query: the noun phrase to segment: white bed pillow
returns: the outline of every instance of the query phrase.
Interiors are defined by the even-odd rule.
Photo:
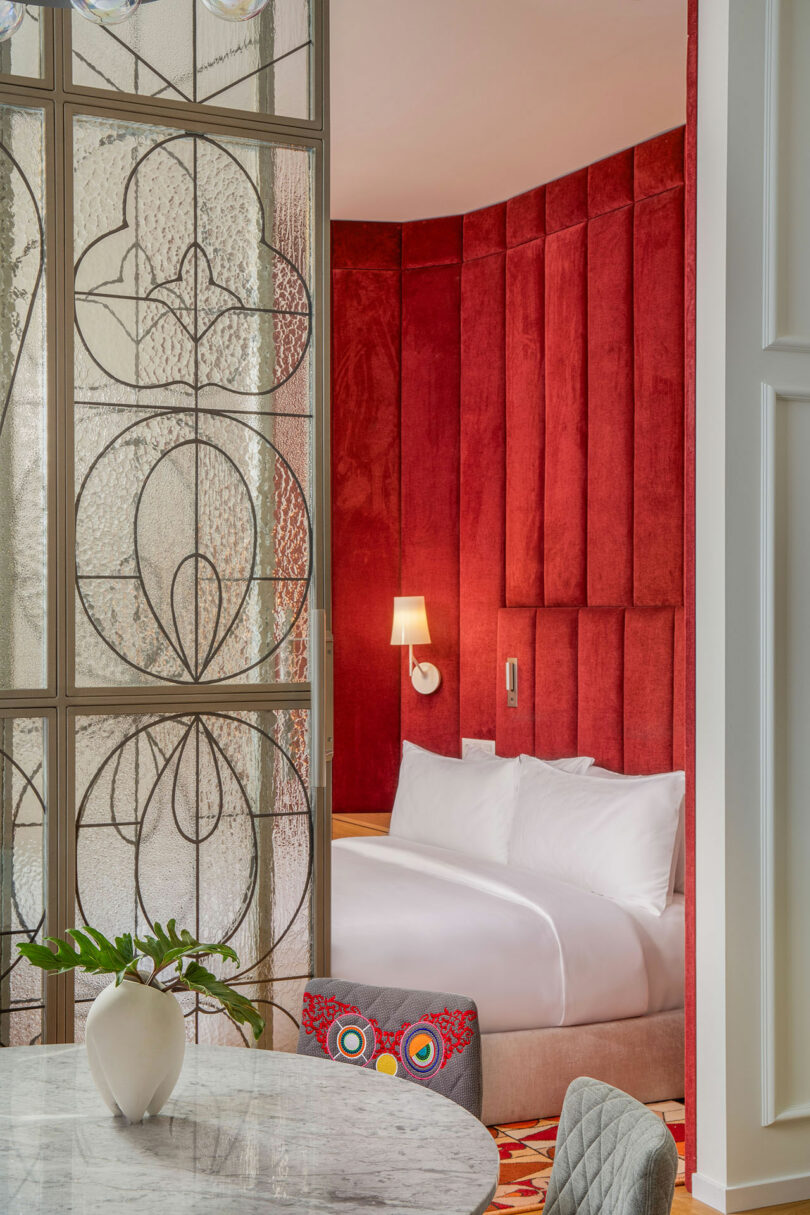
[[[684,893],[685,886],[685,798],[682,798],[679,810],[678,843],[675,853],[673,877],[673,893]],[[616,780],[633,780],[644,779],[637,776],[620,773],[595,765],[589,769],[590,775]],[[683,776],[683,772],[677,774]]]
[[[405,741],[389,835],[454,850],[467,855],[503,863],[507,861],[511,829],[515,810],[520,767],[518,759],[491,764],[472,763],[435,754]]]
[[[577,773],[588,771],[594,763],[594,757],[579,756],[555,759],[546,759],[542,761],[561,770]],[[491,752],[475,746],[470,746],[464,758],[466,762],[492,761],[509,762]]]
[[[509,850],[511,864],[550,875],[615,900],[641,906],[659,916],[665,910],[672,893],[673,862],[684,783],[683,773],[668,773],[625,781],[561,771],[532,757],[521,757],[519,790]]]

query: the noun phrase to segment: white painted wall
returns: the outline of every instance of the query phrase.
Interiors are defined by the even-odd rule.
[[[702,0],[699,37],[697,397],[697,1160],[694,1195],[725,1212],[810,1197],[810,285],[810,3],[806,0]]]

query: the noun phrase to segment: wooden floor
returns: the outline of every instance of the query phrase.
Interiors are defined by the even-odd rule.
[[[672,1215],[712,1215],[714,1209],[692,1198],[680,1185],[676,1189],[672,1207]],[[760,1215],[768,1215],[772,1213],[776,1215],[810,1215],[810,1200],[760,1208]]]

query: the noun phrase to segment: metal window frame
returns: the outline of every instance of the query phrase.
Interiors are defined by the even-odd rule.
[[[313,813],[313,968],[321,975],[329,970],[329,852],[331,837],[331,765],[323,734],[331,697],[331,670],[325,668],[315,683],[279,684],[154,685],[111,688],[77,688],[72,685],[74,589],[72,450],[73,302],[71,150],[73,117],[85,115],[304,147],[313,150],[313,342],[313,569],[309,592],[311,617],[322,633],[331,627],[329,335],[330,273],[328,123],[328,0],[312,0],[314,115],[310,122],[192,103],[157,100],[75,86],[70,77],[70,10],[47,10],[43,36],[43,79],[0,77],[0,104],[38,109],[45,115],[46,196],[45,201],[47,326],[54,339],[47,343],[48,425],[47,687],[0,692],[0,716],[46,716],[49,721],[47,926],[50,935],[62,935],[72,925],[75,855],[72,719],[78,714],[98,713],[203,712],[208,708],[266,710],[307,707],[311,714],[312,753],[310,791]],[[71,975],[48,978],[52,995],[46,1007],[46,1042],[73,1040]]]

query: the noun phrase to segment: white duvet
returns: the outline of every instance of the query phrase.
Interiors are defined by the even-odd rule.
[[[546,876],[389,836],[335,841],[332,851],[332,975],[371,984],[449,991],[475,998],[483,1032],[581,1024],[631,1017],[683,1005],[683,901],[681,896],[659,918]]]

